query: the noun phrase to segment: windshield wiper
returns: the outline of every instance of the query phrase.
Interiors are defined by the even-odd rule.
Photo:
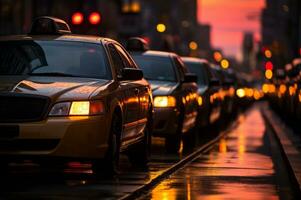
[[[74,76],[76,75],[69,74],[58,72],[45,72],[41,73],[28,73],[28,75],[33,76],[52,76],[67,77],[80,77],[78,76]]]

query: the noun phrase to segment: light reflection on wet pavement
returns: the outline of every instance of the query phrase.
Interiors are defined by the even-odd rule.
[[[140,199],[168,200],[181,199],[212,199],[216,200],[223,199],[244,199],[269,200],[280,199],[279,194],[281,190],[277,173],[283,173],[275,170],[270,142],[265,127],[264,121],[261,115],[258,107],[254,107],[245,117],[242,114],[239,119],[240,123],[226,138],[221,139],[218,145],[206,155],[203,155],[155,187],[151,192]],[[284,199],[290,199],[290,195]]]
[[[5,175],[0,174],[0,199],[87,199],[117,199],[134,191],[172,165],[188,155],[194,150],[193,147],[184,147],[182,152],[178,154],[169,154],[164,151],[164,140],[161,138],[153,138],[152,152],[151,161],[148,165],[148,169],[141,169],[131,166],[126,156],[122,154],[121,161],[121,165],[120,174],[113,178],[105,177],[105,172],[96,177],[91,168],[91,163],[68,162],[62,170],[60,166],[52,166],[47,163],[42,167],[37,164],[27,161],[24,163],[11,163],[9,170]],[[218,134],[218,130],[210,130],[211,135],[202,140],[199,145],[206,143]]]

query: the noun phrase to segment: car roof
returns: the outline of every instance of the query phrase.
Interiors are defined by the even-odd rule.
[[[176,54],[171,52],[157,51],[152,50],[148,50],[146,51],[141,52],[133,51],[130,53],[133,55],[144,55],[151,56],[166,57],[177,56]]]
[[[208,60],[194,57],[181,57],[184,62],[199,63],[209,63]]]
[[[0,37],[0,41],[11,41],[30,40],[44,40],[49,41],[47,40],[58,41],[73,41],[91,43],[99,43],[104,41],[108,41],[115,42],[114,40],[97,36],[83,35],[68,34],[64,35],[18,35],[2,36]]]

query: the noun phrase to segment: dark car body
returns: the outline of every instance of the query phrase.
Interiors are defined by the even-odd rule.
[[[197,85],[195,82],[187,81],[187,77],[186,73],[188,72],[180,57],[173,53],[154,51],[148,51],[150,50],[141,52],[137,51],[131,53],[138,66],[143,70],[145,77],[151,84],[154,101],[154,115],[153,136],[166,137],[166,143],[168,150],[171,145],[170,151],[175,151],[179,148],[181,135],[187,133],[195,126],[195,122],[197,115]],[[176,103],[172,106],[156,107],[156,99],[163,97],[174,98]]]
[[[198,86],[198,92],[199,98],[200,98],[198,102],[199,106],[198,111],[198,115],[197,122],[200,128],[201,127],[208,126],[210,123],[210,116],[212,111],[213,113],[215,109],[212,107],[216,104],[211,104],[210,102],[210,98],[212,90],[210,90],[210,78],[211,76],[209,64],[207,60],[203,59],[188,57],[182,57],[183,61],[187,67],[190,72],[196,74],[198,78],[197,84]]]

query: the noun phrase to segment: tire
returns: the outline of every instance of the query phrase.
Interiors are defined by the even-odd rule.
[[[104,159],[95,161],[94,166],[94,170],[97,174],[104,171],[107,175],[111,176],[112,175],[118,174],[119,170],[119,165],[120,151],[121,141],[122,121],[121,116],[116,112],[115,112],[112,117],[112,121],[111,126],[110,135],[108,143],[108,149]]]
[[[180,117],[178,125],[176,132],[176,134],[167,136],[165,138],[165,148],[168,153],[178,153],[178,152],[180,148],[182,135],[182,131],[184,116],[183,116],[184,114]],[[183,111],[182,113],[184,113]]]
[[[127,152],[127,155],[132,165],[139,167],[143,167],[141,168],[147,167],[147,164],[150,158],[151,152],[151,142],[152,122],[152,116],[150,112],[147,119],[147,122],[146,127],[144,131],[144,136],[142,140],[136,144],[135,143],[132,147],[131,146]],[[152,110],[151,108],[150,111]]]

